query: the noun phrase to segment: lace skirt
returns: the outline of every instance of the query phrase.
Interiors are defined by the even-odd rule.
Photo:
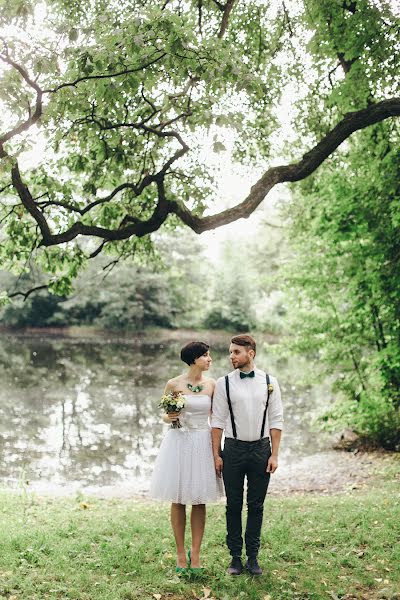
[[[150,497],[157,499],[182,504],[189,504],[193,505],[214,502],[221,498],[223,494],[223,486],[222,479],[217,477],[215,472],[211,440],[211,433],[209,429],[201,430],[169,429],[161,445],[155,464],[150,489]]]

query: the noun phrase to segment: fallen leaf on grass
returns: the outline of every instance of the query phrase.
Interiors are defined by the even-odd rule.
[[[211,593],[211,589],[209,588],[203,587],[202,589],[204,596],[203,595],[204,599],[205,599],[209,598]]]
[[[265,594],[263,600],[271,600],[271,598],[270,594],[267,594],[266,596]]]
[[[153,598],[155,598],[155,600],[161,600],[162,596],[161,594],[153,594]]]

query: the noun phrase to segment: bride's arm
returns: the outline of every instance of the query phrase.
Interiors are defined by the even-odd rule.
[[[210,379],[210,389],[211,405],[209,413],[210,420],[211,419],[212,413],[212,407],[213,399],[215,388],[216,381],[214,379]]]

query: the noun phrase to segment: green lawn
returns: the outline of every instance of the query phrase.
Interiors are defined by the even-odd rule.
[[[202,579],[192,580],[175,575],[174,548],[169,522],[169,506],[130,500],[43,498],[28,494],[0,493],[0,598],[9,600],[30,599],[105,599],[109,600],[214,598],[219,600],[250,599],[258,600],[305,599],[396,598],[400,588],[400,508],[398,460],[389,466],[368,489],[335,496],[302,495],[285,498],[272,496],[267,498],[260,559],[266,575],[254,580],[247,575],[232,579],[224,573],[229,559],[225,545],[224,505],[209,506],[202,560],[207,571]]]

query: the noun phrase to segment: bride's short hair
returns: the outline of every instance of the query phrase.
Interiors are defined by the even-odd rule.
[[[204,355],[209,349],[209,345],[203,342],[190,342],[182,348],[180,355],[182,361],[189,365],[194,364],[195,360],[200,357]]]

